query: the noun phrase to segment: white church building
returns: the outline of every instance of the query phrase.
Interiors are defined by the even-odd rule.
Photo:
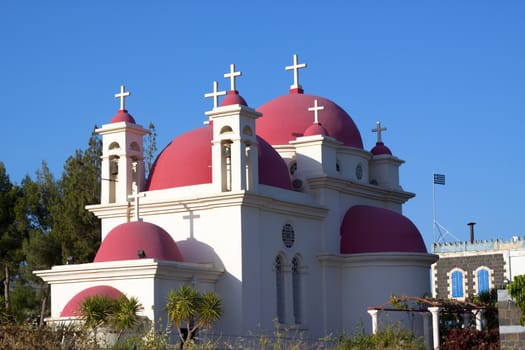
[[[213,92],[205,95],[213,99],[213,108],[205,114],[210,118],[206,125],[178,136],[160,152],[147,178],[145,178],[143,137],[148,133],[125,108],[125,99],[129,94],[124,88],[116,95],[121,101],[121,108],[110,121],[97,130],[103,140],[101,203],[86,207],[101,220],[101,245],[93,263],[61,265],[35,273],[51,285],[51,321],[72,319],[77,316],[79,303],[87,296],[97,294],[134,296],[144,306],[143,315],[154,322],[167,319],[164,307],[169,291],[187,283],[203,291],[215,291],[223,302],[223,315],[214,327],[213,333],[234,336],[274,329],[276,322],[286,328],[303,331],[306,337],[315,338],[330,334],[352,333],[360,323],[370,329],[371,323],[367,308],[383,304],[392,295],[424,296],[430,294],[430,267],[438,257],[428,253],[420,233],[413,223],[402,214],[403,204],[414,196],[400,185],[399,170],[404,161],[396,157],[382,141],[383,128],[376,122],[377,144],[365,149],[359,130],[348,113],[328,98],[305,93],[299,82],[299,69],[305,67],[294,54],[293,64],[285,69],[293,72],[293,82],[287,95],[277,97],[257,108],[250,107],[236,89],[236,78],[241,75],[232,64],[224,77],[229,79],[230,91],[220,92],[215,81]]]

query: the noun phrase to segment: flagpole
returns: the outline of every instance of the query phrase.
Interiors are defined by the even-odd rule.
[[[433,221],[432,226],[434,238],[434,244],[436,241],[436,217],[435,198],[435,188],[434,171],[433,173],[433,177],[432,182],[433,186],[432,191],[432,195],[433,201],[432,199],[433,207]]]

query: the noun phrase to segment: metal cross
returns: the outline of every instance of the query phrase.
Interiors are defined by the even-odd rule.
[[[189,215],[183,216],[183,219],[189,219],[190,221],[190,237],[193,238],[194,236],[194,219],[200,218],[200,215],[195,215],[194,216],[193,211],[189,211]]]
[[[136,183],[133,187],[133,192],[132,194],[128,196],[128,200],[133,201],[134,203],[134,215],[135,221],[139,221],[139,198],[141,198],[146,197],[146,193],[144,193],[140,194],[136,185]]]
[[[297,54],[293,54],[293,65],[291,66],[287,66],[286,65],[285,70],[293,70],[294,72],[294,83],[291,87],[292,89],[296,88],[300,88],[300,86],[298,80],[298,70],[302,68],[306,68],[308,66],[304,63],[300,64],[298,64],[298,58]]]
[[[208,98],[212,97],[214,102],[214,107],[212,108],[216,109],[218,106],[218,97],[226,95],[226,91],[218,91],[218,83],[219,82],[215,81],[213,83],[213,92],[207,93],[203,96],[206,98]]]
[[[324,110],[324,106],[318,106],[318,101],[316,98],[314,101],[314,106],[308,108],[308,111],[313,111],[314,113],[314,123],[319,124],[319,120],[318,113],[320,110]]]
[[[127,93],[125,90],[125,86],[121,84],[120,93],[114,94],[115,98],[120,98],[120,110],[125,110],[125,97],[127,97],[131,95],[132,94],[128,91]]]
[[[242,73],[239,71],[235,71],[235,66],[236,65],[232,64],[230,66],[230,72],[225,74],[224,73],[224,78],[228,78],[230,79],[231,91],[235,91],[236,90],[235,85],[235,78],[239,76],[242,76]]]
[[[382,131],[386,131],[387,130],[386,128],[382,128],[381,125],[380,121],[377,121],[376,124],[377,125],[376,128],[372,129],[372,132],[377,132],[377,142],[380,143],[382,142],[382,138],[381,135]]]

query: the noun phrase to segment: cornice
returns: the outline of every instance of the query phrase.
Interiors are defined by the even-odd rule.
[[[174,280],[187,279],[189,280],[197,276],[197,280],[213,282],[217,281],[224,271],[224,269],[215,268],[213,264],[197,264],[165,261],[161,261],[154,259],[142,259],[138,260],[132,260],[109,262],[79,264],[55,266],[48,270],[44,270],[34,271],[33,273],[47,282],[53,284],[87,282],[100,282],[112,280],[134,279],[145,278],[156,278]]]
[[[271,197],[262,193],[241,191],[242,192],[227,192],[174,199],[160,198],[156,196],[148,196],[146,191],[146,196],[140,201],[140,211],[141,217],[146,217],[150,215],[156,215],[176,213],[184,213],[190,211],[208,210],[217,208],[228,207],[236,207],[246,206],[280,214],[319,219],[326,217],[328,209],[313,203],[301,203],[299,200],[295,201],[291,201],[283,199]],[[125,203],[119,203],[91,205],[86,206],[86,209],[92,212],[100,219],[126,217],[130,209],[127,202]]]
[[[381,201],[386,201],[401,204],[403,204],[416,195],[414,193],[390,189],[386,189],[378,186],[366,184],[358,183],[351,180],[333,177],[326,176],[322,177],[310,178],[308,180],[309,186],[311,190],[322,190],[327,189],[336,191],[344,194]]]
[[[426,253],[396,252],[382,252],[378,253],[346,254],[343,255],[327,254],[320,254],[316,256],[321,265],[321,266],[330,267],[344,268],[351,267],[381,267],[404,266],[415,266],[428,267],[439,259],[438,255]]]

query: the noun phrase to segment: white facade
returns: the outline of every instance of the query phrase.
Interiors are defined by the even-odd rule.
[[[52,318],[59,318],[66,302],[83,290],[96,285],[109,285],[129,296],[138,297],[144,307],[144,314],[153,321],[167,318],[160,307],[169,291],[186,282],[204,290],[214,290],[222,298],[224,313],[213,332],[237,336],[274,328],[276,322],[303,331],[308,339],[344,332],[351,334],[360,322],[369,328],[368,307],[382,305],[392,294],[422,296],[430,292],[429,267],[438,258],[426,252],[419,233],[394,232],[395,227],[385,224],[379,242],[361,242],[373,239],[361,225],[353,231],[342,224],[349,209],[357,205],[390,210],[402,219],[402,204],[415,195],[401,189],[398,167],[404,162],[386,151],[375,154],[360,147],[354,147],[326,134],[300,135],[286,144],[271,144],[288,170],[286,174],[289,189],[264,183],[271,173],[262,174],[261,154],[267,151],[258,131],[258,119],[266,116],[243,104],[242,98],[233,94],[224,99],[223,104],[207,113],[211,122],[211,180],[207,183],[156,189],[149,188],[143,178],[143,151],[142,136],[148,132],[130,120],[109,123],[98,130],[103,139],[102,178],[111,178],[111,160],[116,157],[114,143],[119,145],[119,169],[126,168],[117,185],[106,182],[102,187],[102,204],[87,206],[101,221],[103,241],[118,225],[137,219],[155,224],[170,234],[184,258],[183,262],[164,261],[148,256],[148,246],[144,247],[146,258],[58,266],[36,273],[52,285]],[[341,253],[345,249],[352,249],[356,246],[343,248],[341,235],[358,235],[357,241],[367,246],[378,244],[378,249]],[[195,171],[190,164],[179,164],[178,171]],[[290,93],[303,93],[296,81]],[[326,119],[333,113],[329,104],[326,111]],[[236,103],[224,103],[229,98],[237,98]],[[380,224],[383,217],[377,216],[372,220]],[[403,239],[402,249],[398,249],[399,237]],[[138,162],[139,170],[133,170],[133,162]],[[327,121],[327,133],[334,133]],[[324,126],[323,114],[318,117]],[[198,146],[190,143],[187,148]]]

